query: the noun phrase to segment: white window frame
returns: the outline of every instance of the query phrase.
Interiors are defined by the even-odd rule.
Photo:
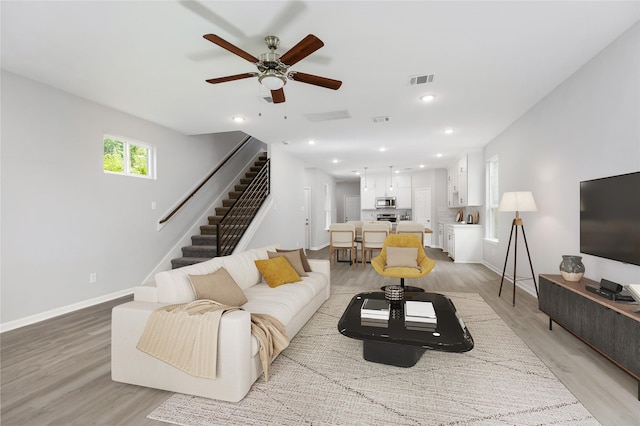
[[[499,239],[499,213],[498,209],[500,201],[499,194],[499,160],[498,155],[494,155],[487,160],[486,165],[486,204],[485,217],[487,218],[485,227],[486,233],[485,238],[490,241],[498,243]],[[493,192],[494,186],[491,184],[495,182],[495,193]]]
[[[107,134],[103,134],[103,147],[105,139],[111,139],[123,143],[124,159],[124,171],[118,172],[104,170],[104,163],[103,166],[103,172],[109,174],[122,175],[146,179],[156,179],[156,150],[154,146],[150,144],[125,137]],[[143,175],[131,172],[130,167],[130,148],[132,145],[142,147],[147,150],[147,175]]]

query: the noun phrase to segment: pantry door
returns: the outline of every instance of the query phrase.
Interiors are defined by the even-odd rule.
[[[414,210],[413,215],[415,221],[423,225],[427,228],[433,230],[431,216],[432,209],[431,188],[416,188],[414,196]],[[427,233],[424,240],[425,246],[432,246],[432,233]]]

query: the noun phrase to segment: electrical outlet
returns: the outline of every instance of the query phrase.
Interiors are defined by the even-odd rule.
[[[152,210],[156,210],[157,206],[157,203],[154,201],[152,201],[151,204],[151,208]]]
[[[97,273],[93,272],[94,273],[90,273],[89,280],[90,283],[95,283],[97,280]]]

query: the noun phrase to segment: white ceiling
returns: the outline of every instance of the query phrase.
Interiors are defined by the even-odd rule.
[[[398,170],[445,167],[462,151],[482,147],[640,18],[640,1],[501,1],[495,2],[421,1],[183,1],[1,1],[2,68],[189,135],[241,130],[267,143],[287,143],[286,150],[341,180],[355,178],[354,171]],[[344,81],[338,92],[290,80],[285,87],[286,103],[270,104],[261,99],[270,94],[253,78],[211,86],[204,79],[255,71],[255,66],[202,38],[212,32],[255,56],[268,51],[262,39],[271,33],[281,38],[280,54],[310,33],[324,41],[325,46],[290,69]],[[350,118],[311,122],[309,114],[348,113]],[[409,76],[435,74],[433,83],[409,86]],[[420,95],[434,93],[437,99],[428,105],[421,102]],[[233,115],[243,115],[247,120],[240,125],[231,121]],[[389,116],[389,122],[374,123],[372,117]],[[442,132],[447,126],[456,130],[451,136]]]

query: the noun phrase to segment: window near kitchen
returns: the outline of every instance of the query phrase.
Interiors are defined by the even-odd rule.
[[[331,188],[329,184],[325,184],[324,187],[324,201],[325,223],[325,229],[329,229],[329,228],[331,224],[331,193],[330,188]]]
[[[487,190],[486,215],[487,219],[486,230],[486,239],[498,241],[498,223],[499,191],[499,186],[498,171],[499,167],[498,156],[493,156],[488,160],[486,169],[487,173],[487,184],[486,186]]]
[[[148,178],[155,179],[155,155],[153,147],[151,145],[125,138],[106,135],[103,138],[103,172],[109,173]]]

